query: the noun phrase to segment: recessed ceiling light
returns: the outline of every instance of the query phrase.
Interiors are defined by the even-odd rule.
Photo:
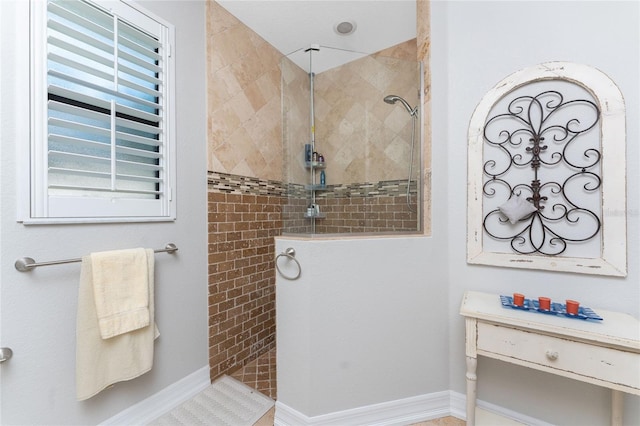
[[[356,23],[353,21],[342,21],[334,26],[334,30],[337,34],[342,35],[349,35],[356,31]]]

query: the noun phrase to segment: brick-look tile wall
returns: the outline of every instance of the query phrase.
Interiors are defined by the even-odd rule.
[[[260,195],[233,193],[213,188],[210,183],[208,195],[208,230],[209,240],[208,249],[209,279],[209,359],[211,380],[236,370],[275,346],[275,296],[274,237],[280,234],[282,229],[281,206],[283,197],[275,195]]]
[[[290,234],[308,234],[312,233],[311,221],[304,217],[310,202],[308,199],[297,196],[294,197],[289,197],[283,206],[283,232]]]
[[[285,185],[279,182],[209,171],[208,185],[209,348],[210,376],[213,380],[221,375],[233,372],[274,347],[275,343],[275,238],[284,232],[304,234],[312,233],[311,220],[304,217],[308,201],[305,197],[309,193],[298,185]],[[416,231],[417,223],[416,213],[409,211],[404,194],[406,190],[405,182],[388,181],[384,182],[329,187],[316,200],[326,217],[316,220],[315,234]],[[415,182],[411,182],[412,203],[415,207]]]
[[[315,219],[315,231],[311,225],[311,219],[304,217],[310,200],[298,198],[290,198],[283,207],[283,232],[287,234],[345,234],[368,233],[411,232],[419,231],[419,225],[415,192],[411,197],[411,208],[407,205],[406,196],[382,196],[378,197],[366,196],[357,196],[329,198],[318,197],[315,201],[324,217]]]
[[[316,220],[316,233],[321,234],[346,233],[373,233],[406,232],[417,231],[418,225],[415,197],[412,197],[412,211],[407,204],[406,196],[385,196],[379,197],[321,198],[316,201],[321,211],[325,214],[325,218]]]
[[[283,206],[283,232],[290,234],[336,234],[414,232],[420,231],[417,197],[417,183],[412,180],[409,187],[410,199],[410,207],[407,203],[406,193],[408,183],[405,179],[388,181],[357,183],[342,185],[329,185],[316,192],[315,202],[319,207],[322,217],[315,219],[315,229],[312,225],[312,220],[304,215],[311,201],[308,191],[301,185],[288,185],[289,198]]]

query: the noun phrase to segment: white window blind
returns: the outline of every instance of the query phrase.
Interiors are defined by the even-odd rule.
[[[34,83],[34,137],[32,157],[32,191],[30,212],[32,218],[172,218],[171,185],[174,175],[171,99],[172,77],[169,52],[172,29],[125,3],[109,2],[109,10],[95,3],[82,0],[48,0],[41,19],[35,18],[35,30],[44,25],[45,38],[39,38],[44,48],[36,50]]]

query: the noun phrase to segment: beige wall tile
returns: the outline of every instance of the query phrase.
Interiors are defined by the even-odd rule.
[[[282,148],[280,108],[279,69],[280,53],[214,1],[209,0],[207,11],[207,22],[209,33],[207,46],[208,64],[208,112],[209,116],[208,151],[208,170],[267,179],[282,180]],[[277,100],[277,115],[273,110]]]

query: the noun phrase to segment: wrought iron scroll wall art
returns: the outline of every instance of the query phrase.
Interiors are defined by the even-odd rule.
[[[627,275],[626,145],[625,106],[622,94],[615,82],[601,71],[588,65],[569,62],[546,62],[519,70],[503,78],[481,98],[470,119],[468,131],[467,213],[467,263],[472,264],[622,277]]]
[[[494,154],[483,163],[484,183],[482,189],[483,197],[503,197],[502,203],[484,215],[482,225],[485,232],[493,239],[508,242],[514,253],[529,255],[561,256],[570,244],[580,244],[597,237],[602,227],[600,215],[601,157],[599,146],[584,142],[590,132],[597,132],[600,110],[594,102],[586,99],[566,99],[564,94],[556,90],[547,90],[534,95],[521,95],[510,101],[505,111],[500,111],[486,121],[483,132],[484,141]],[[589,196],[596,198],[596,203],[587,201]]]

